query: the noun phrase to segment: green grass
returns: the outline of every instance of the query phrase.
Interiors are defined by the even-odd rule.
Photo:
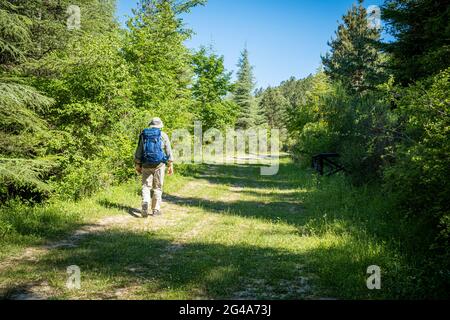
[[[10,202],[0,208],[0,260],[19,252],[29,246],[41,245],[52,240],[60,239],[75,230],[87,224],[97,221],[98,219],[112,215],[123,215],[123,210],[108,210],[114,208],[105,208],[105,201],[112,199],[117,202],[126,201],[130,193],[138,193],[138,183],[131,182],[122,186],[116,186],[98,193],[94,196],[80,201],[64,201],[56,200],[43,205],[28,206],[17,201]],[[187,179],[178,175],[173,177],[167,187],[168,191],[175,186],[180,186],[187,182]]]
[[[433,294],[442,297],[443,293],[426,283],[426,279],[415,279],[422,256],[411,256],[404,241],[406,226],[396,218],[386,197],[375,186],[360,188],[350,186],[342,176],[318,179],[313,173],[301,169],[287,159],[283,159],[279,175],[272,177],[260,177],[258,165],[202,166],[189,177],[189,169],[178,175],[167,179],[165,199],[164,216],[147,220],[134,218],[89,235],[78,242],[76,247],[50,250],[38,259],[23,261],[7,268],[0,274],[0,284],[6,297],[29,289],[30,284],[46,281],[51,289],[46,297],[56,299],[225,299],[233,298],[254,299],[307,299],[322,298],[355,299],[388,299],[429,297]],[[2,225],[10,224],[10,231],[2,240],[1,256],[6,257],[21,251],[24,247],[59,238],[82,225],[104,217],[127,217],[130,209],[140,207],[138,183],[133,181],[127,184],[104,191],[91,198],[75,203],[58,202],[33,209],[15,206],[13,212],[2,209],[0,219]],[[81,269],[82,289],[73,291],[65,288],[66,267],[77,264]],[[371,265],[379,265],[382,271],[382,290],[371,291],[366,288],[367,268]],[[28,209],[32,215],[21,218]]]

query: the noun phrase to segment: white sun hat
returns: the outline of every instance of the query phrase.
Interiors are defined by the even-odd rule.
[[[159,117],[154,117],[156,118],[153,118],[149,124],[150,128],[156,128],[161,129],[165,126],[164,125],[162,121]]]

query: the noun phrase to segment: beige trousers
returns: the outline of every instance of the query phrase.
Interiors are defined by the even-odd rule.
[[[142,191],[143,203],[151,204],[151,210],[161,210],[162,196],[163,192],[164,178],[166,165],[162,163],[159,167],[155,168],[142,168]]]

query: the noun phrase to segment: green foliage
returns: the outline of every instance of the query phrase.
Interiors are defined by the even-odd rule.
[[[405,251],[432,258],[414,261],[420,271],[419,279],[428,279],[433,285],[420,284],[429,296],[433,296],[433,289],[448,286],[449,256],[448,244],[450,232],[447,177],[450,176],[449,113],[449,87],[448,50],[445,36],[448,30],[440,31],[448,19],[448,5],[435,3],[431,1],[388,1],[384,10],[384,15],[397,39],[386,46],[390,55],[388,61],[395,76],[380,85],[380,81],[389,77],[381,63],[385,58],[379,51],[377,42],[379,37],[378,31],[368,29],[365,10],[361,5],[355,6],[344,18],[344,25],[339,26],[336,39],[330,43],[332,50],[323,60],[326,78],[320,74],[301,80],[289,79],[278,88],[287,100],[287,125],[292,141],[291,151],[308,166],[313,154],[325,152],[338,152],[341,156],[340,161],[344,164],[354,184],[363,185],[370,183],[389,196],[393,223],[407,224],[411,237],[404,232]],[[394,87],[394,79],[405,85],[446,68],[446,70],[432,77],[404,88]],[[440,269],[431,276],[425,270]],[[415,241],[418,234],[422,240]]]
[[[360,0],[358,5],[354,5],[343,17],[343,23],[338,26],[335,39],[328,43],[331,48],[331,52],[326,54],[322,59],[326,74],[330,76],[332,80],[341,81],[345,86],[348,91],[361,93],[373,88],[380,83],[383,77],[382,70],[382,57],[379,48],[380,31],[375,28],[370,28],[367,19],[367,12],[362,3],[364,1]]]
[[[196,119],[201,120],[205,129],[213,128],[222,129],[234,125],[236,119],[238,108],[232,101],[223,99],[229,94],[232,89],[231,81],[231,74],[225,70],[224,63],[224,56],[220,57],[204,48],[202,48],[192,56],[192,60],[193,70],[195,74],[195,79],[192,88],[192,93],[196,102],[193,109],[196,115]]]
[[[385,183],[388,190],[394,194],[398,204],[406,212],[409,217],[422,221],[424,225],[433,227],[436,232],[440,232],[441,244],[450,241],[449,234],[450,227],[449,220],[450,208],[448,200],[450,189],[447,179],[450,175],[450,100],[449,96],[450,88],[450,68],[437,75],[406,89],[398,102],[398,108],[394,111],[398,118],[398,126],[404,129],[394,148],[395,162],[385,170]],[[448,247],[444,246],[448,258],[449,254]]]
[[[188,87],[191,83],[192,76],[191,59],[188,49],[184,46],[183,42],[188,39],[190,33],[182,28],[182,22],[178,17],[173,7],[174,1],[145,0],[141,2],[139,8],[132,19],[128,23],[127,43],[124,50],[127,61],[131,66],[131,71],[136,77],[136,81],[133,87],[133,101],[138,108],[145,109],[160,117],[168,127],[175,128],[185,127],[187,123],[191,123],[191,116],[189,112],[191,105],[190,94]]]
[[[14,134],[18,135],[27,131],[35,133],[46,131],[46,122],[38,116],[37,112],[41,112],[44,108],[48,108],[52,104],[53,100],[37,92],[34,88],[13,82],[5,81],[0,83],[0,119],[2,135],[5,134]],[[20,149],[15,151],[20,153]]]
[[[397,40],[383,45],[390,56],[389,65],[397,81],[404,85],[412,83],[416,80],[425,78],[432,75],[436,74],[445,69],[450,65],[450,29],[449,25],[450,17],[450,7],[448,1],[441,1],[423,0],[419,1],[409,0],[387,0],[382,9],[383,18],[388,25],[390,32]]]
[[[3,0],[0,4],[0,146],[0,197],[3,201],[10,197],[26,195],[32,197],[49,191],[48,187],[43,181],[45,176],[54,165],[53,161],[37,159],[46,155],[46,143],[51,135],[46,122],[39,116],[39,112],[47,108],[52,104],[53,100],[43,95],[33,88],[24,84],[16,77],[7,75],[6,71],[25,59],[27,49],[31,42],[29,26],[31,21],[26,17],[16,13],[17,7]]]
[[[198,114],[197,119],[201,120],[203,124],[203,128],[207,130],[211,128],[223,130],[229,127],[233,127],[236,121],[238,110],[237,105],[232,101],[228,100],[224,100],[224,101],[212,103],[208,102],[202,105],[198,108],[196,110]]]
[[[353,178],[356,183],[366,183],[371,179],[377,179],[380,175],[380,171],[384,161],[385,150],[390,144],[392,140],[392,136],[390,130],[392,123],[392,119],[389,114],[389,107],[384,98],[377,93],[373,93],[362,96],[356,96],[350,95],[338,84],[333,91],[322,98],[320,109],[320,119],[327,123],[332,143],[329,147],[329,151],[338,152],[341,156],[341,160]]]
[[[239,115],[236,123],[239,128],[246,129],[259,125],[262,121],[259,106],[254,97],[253,92],[255,85],[254,81],[253,68],[250,63],[249,58],[249,53],[246,48],[241,54],[241,57],[238,64],[237,80],[234,86],[233,97],[233,101],[239,106]]]
[[[0,7],[5,7],[9,12],[16,15],[14,18],[18,22],[25,19],[29,33],[27,42],[22,42],[22,44],[28,44],[24,53],[27,59],[38,60],[43,58],[48,54],[55,51],[64,50],[72,37],[76,37],[84,33],[92,33],[101,34],[114,28],[117,27],[114,16],[116,0],[48,0],[44,1],[40,0],[2,0]],[[67,9],[72,5],[76,5],[80,7],[81,21],[81,30],[68,30],[67,25],[68,14]],[[9,28],[9,32],[13,35],[21,35],[18,30]],[[36,70],[27,70],[30,72],[36,72]],[[22,18],[17,19],[18,14]]]
[[[287,119],[286,110],[288,103],[287,99],[282,95],[281,91],[277,88],[273,88],[269,87],[262,95],[259,101],[260,107],[264,115],[266,122],[270,128],[285,128]]]
[[[314,155],[322,153],[326,150],[332,150],[334,140],[329,130],[330,130],[326,122],[322,121],[318,122],[309,122],[304,126],[294,147],[293,150],[297,156],[302,162],[305,166],[310,164],[310,160]]]
[[[109,32],[102,35],[87,34],[72,39],[68,44],[70,50],[51,54],[41,61],[42,65],[49,70],[50,77],[36,79],[36,84],[55,96],[58,103],[45,114],[64,134],[60,136],[61,141],[54,151],[61,155],[59,172],[54,177],[55,190],[59,195],[78,199],[114,182],[122,181],[133,173],[123,166],[131,167],[132,146],[136,124],[129,122],[130,118],[134,118],[134,108],[128,97],[132,94],[129,84],[133,82],[126,62],[121,53],[122,35],[117,32]]]
[[[330,89],[328,77],[322,72],[318,72],[316,75],[300,80],[291,79],[281,84],[280,89],[284,96],[289,101],[286,109],[287,115],[287,122],[286,127],[293,135],[297,136],[306,124],[313,121],[319,117],[319,102],[322,96],[326,94]]]
[[[292,151],[296,158],[301,160],[305,165],[309,165],[311,156],[316,153],[325,152],[330,149],[331,143],[329,143],[330,139],[324,137],[324,133],[328,131],[328,124],[322,121],[321,114],[321,101],[322,97],[332,90],[328,77],[321,71],[316,74],[300,80],[293,78],[281,83],[279,87],[269,89],[262,94],[261,103],[265,110],[266,118],[269,123],[275,122],[280,128],[287,128],[287,137],[283,137],[283,145]],[[320,141],[323,138],[328,142]]]
[[[205,103],[208,102],[218,102],[229,93],[232,88],[230,81],[231,77],[231,73],[226,71],[224,65],[224,56],[218,56],[203,47],[192,56],[192,62],[196,78],[192,90],[194,97],[201,102]]]
[[[49,172],[55,168],[55,159],[50,158],[34,159],[12,158],[2,158],[0,160],[0,181],[1,185],[0,190],[0,198],[2,202],[12,198],[18,197],[36,201],[42,201],[44,197],[47,197],[52,190],[50,186],[44,181],[48,179]]]
[[[340,84],[331,84],[326,76],[322,72],[317,75],[301,80],[284,83],[281,88],[288,91],[293,90],[288,96],[292,102],[288,107],[288,128],[294,141],[292,150],[304,165],[309,165],[313,155],[326,152],[338,152],[341,156],[341,161],[350,173],[356,183],[362,183],[379,176],[381,167],[384,162],[385,149],[392,139],[389,129],[392,121],[388,115],[389,107],[384,98],[380,94],[376,93],[355,96],[348,93],[346,89]]]
[[[29,28],[31,23],[31,20],[25,16],[17,13],[17,7],[8,1],[2,0],[0,2],[0,65],[4,67],[9,64],[21,61],[25,58],[25,54],[31,43],[31,36]]]
[[[113,182],[113,178],[111,170],[101,158],[95,158],[97,159],[89,160],[81,159],[77,161],[72,161],[68,163],[65,169],[62,173],[63,177],[62,181],[59,181],[55,186],[56,191],[62,198],[69,199],[79,200],[103,188],[107,188],[111,186]]]

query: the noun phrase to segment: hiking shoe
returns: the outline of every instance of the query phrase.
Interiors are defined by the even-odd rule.
[[[149,206],[148,203],[144,203],[142,206],[142,216],[143,218],[147,218],[149,214],[148,211]]]
[[[156,216],[161,216],[162,214],[161,210],[155,210],[157,209],[153,210],[153,215]]]

